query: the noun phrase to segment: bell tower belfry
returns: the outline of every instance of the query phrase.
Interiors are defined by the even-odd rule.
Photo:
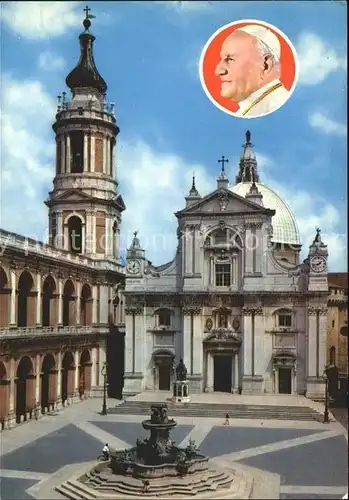
[[[53,126],[56,138],[56,170],[53,182],[53,189],[45,203],[49,209],[49,226],[50,244],[56,248],[87,256],[99,260],[120,260],[120,234],[121,214],[126,208],[118,189],[115,155],[116,138],[119,132],[114,113],[114,104],[106,102],[107,84],[97,70],[93,55],[93,44],[96,38],[90,33],[91,22],[90,9],[85,8],[86,16],[83,22],[84,30],[79,37],[81,54],[77,65],[66,78],[66,83],[71,92],[71,98],[64,92],[58,98],[56,120]]]

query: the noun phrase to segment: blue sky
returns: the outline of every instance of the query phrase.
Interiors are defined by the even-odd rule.
[[[193,168],[197,177],[197,187],[202,195],[214,190],[219,169],[217,161],[222,154],[229,158],[228,175],[233,183],[246,128],[251,129],[261,180],[277,190],[292,208],[297,219],[305,252],[319,224],[330,253],[330,271],[346,271],[347,222],[346,217],[347,194],[346,61],[346,3],[338,1],[312,1],[238,2],[89,2],[95,18],[91,31],[96,37],[94,54],[98,69],[108,84],[108,101],[115,102],[116,116],[121,132],[118,138],[117,166],[121,192],[128,208],[123,219],[123,244],[127,245],[132,232],[137,228],[149,258],[157,265],[173,258],[176,244],[176,220],[172,213],[184,207],[184,199],[189,189]],[[2,105],[1,200],[0,227],[45,241],[47,223],[46,208],[42,202],[51,188],[54,171],[54,137],[51,127],[56,109],[56,96],[65,90],[65,78],[79,58],[78,36],[82,31],[84,2],[2,2],[1,7],[2,51],[1,62],[2,84]],[[261,20],[275,25],[287,35],[297,50],[300,66],[299,83],[291,98],[279,111],[265,117],[251,120],[234,118],[217,109],[205,95],[199,80],[198,62],[202,48],[213,32],[225,24],[247,18]]]

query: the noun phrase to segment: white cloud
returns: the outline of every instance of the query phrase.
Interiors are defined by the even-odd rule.
[[[177,220],[173,213],[185,207],[185,197],[188,193],[192,183],[193,170],[195,171],[196,187],[202,196],[214,189],[215,183],[214,177],[210,176],[204,166],[196,164],[189,164],[179,157],[170,153],[159,153],[140,139],[120,143],[118,167],[120,186],[127,208],[123,215],[123,245],[129,245],[133,231],[138,230],[142,245],[147,249],[147,257],[158,265],[173,258],[175,254],[177,239],[176,234]]]
[[[42,201],[46,196],[54,175],[54,142],[50,136],[50,130],[55,111],[55,104],[53,99],[48,95],[40,82],[36,81],[16,81],[9,75],[2,75],[2,85],[1,106],[2,110],[1,121],[2,142],[1,157],[1,196],[0,227],[40,239],[44,239],[46,224],[46,209]]]
[[[64,34],[67,29],[81,24],[83,17],[82,7],[80,2],[49,2],[37,2],[27,1],[25,2],[6,2],[2,4],[1,11],[1,16],[11,30],[17,35],[30,39],[40,39]]]
[[[323,242],[328,246],[329,258],[329,267],[331,271],[347,271],[347,235],[343,229],[346,225],[343,214],[332,204],[314,192],[311,193],[293,186],[288,186],[277,183],[271,179],[266,179],[265,183],[274,189],[290,207],[297,221],[302,245],[302,256],[303,260],[307,256],[309,247],[314,239],[316,232],[316,227],[320,227]]]
[[[192,0],[188,1],[156,1],[152,3],[162,5],[174,11],[181,13],[191,13],[191,12],[195,13],[199,12],[206,11],[212,8],[213,4],[209,1],[197,1]]]
[[[330,119],[322,113],[318,112],[313,112],[309,117],[309,123],[313,128],[317,129],[326,134],[332,134],[340,136],[344,136],[347,134],[347,130],[346,126],[340,123]]]
[[[299,79],[299,83],[311,85],[319,84],[325,80],[329,74],[340,69],[346,70],[346,59],[344,54],[337,54],[335,50],[327,45],[323,40],[313,33],[302,33],[300,36],[296,45],[296,49],[298,54],[300,71]]]
[[[41,52],[38,58],[37,64],[40,69],[43,69],[47,71],[54,71],[63,69],[65,66],[65,62],[64,58],[48,50],[44,50],[46,51]]]

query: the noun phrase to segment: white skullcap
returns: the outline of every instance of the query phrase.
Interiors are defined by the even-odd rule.
[[[237,31],[243,31],[248,34],[256,38],[267,46],[274,57],[278,60],[280,59],[280,55],[281,49],[279,40],[273,32],[267,28],[259,25],[247,25],[236,30]]]

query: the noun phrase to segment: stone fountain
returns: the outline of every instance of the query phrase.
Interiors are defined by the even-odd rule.
[[[96,498],[114,500],[118,499],[139,500],[140,496],[150,499],[162,498],[183,500],[193,497],[203,499],[215,498],[238,499],[250,499],[255,477],[245,467],[238,464],[228,463],[221,459],[210,459],[201,453],[191,439],[186,447],[180,448],[170,437],[170,432],[178,423],[167,416],[167,404],[161,403],[151,406],[151,418],[142,422],[143,428],[150,431],[150,436],[145,439],[137,439],[136,446],[128,449],[112,452],[110,461],[87,466],[84,473],[78,472],[66,481],[57,485],[53,488],[67,499],[91,499]],[[258,496],[254,490],[253,498],[279,498],[264,489],[263,494],[268,496]]]

